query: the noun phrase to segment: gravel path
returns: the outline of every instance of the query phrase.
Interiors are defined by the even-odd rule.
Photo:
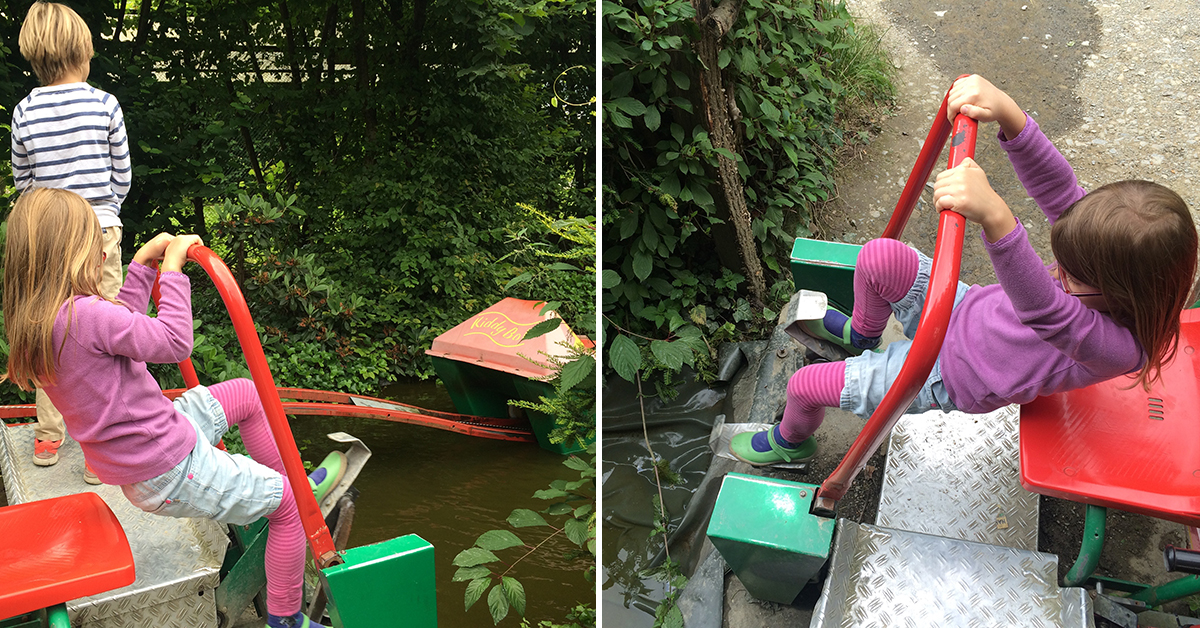
[[[1095,4],[1103,26],[1101,43],[1087,57],[1077,92],[1084,104],[1079,127],[1054,140],[1077,170],[1085,187],[1123,178],[1143,178],[1158,181],[1180,193],[1195,213],[1200,211],[1200,161],[1195,157],[1200,122],[1194,116],[1200,112],[1197,96],[1200,92],[1200,76],[1196,71],[1200,48],[1200,3],[1157,0],[1149,2]]]

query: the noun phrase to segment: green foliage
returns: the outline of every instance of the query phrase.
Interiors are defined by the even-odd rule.
[[[594,628],[596,625],[596,611],[591,605],[581,604],[571,609],[566,618],[567,623],[563,624],[559,624],[548,620],[543,620],[536,624],[537,628]],[[521,624],[522,628],[531,628],[531,624],[523,619]]]
[[[424,352],[437,335],[504,297],[504,285],[539,262],[509,256],[527,243],[509,237],[522,231],[535,240],[549,229],[525,207],[565,221],[594,215],[594,116],[584,104],[594,95],[594,5],[580,0],[422,3],[335,3],[313,0],[110,2],[72,4],[92,30],[96,51],[89,80],[117,97],[124,109],[134,163],[133,191],[122,207],[125,257],[159,231],[199,233],[229,264],[247,296],[278,381],[292,385],[360,392],[376,390],[379,381],[434,375]],[[198,369],[212,380],[238,371],[239,352],[206,279],[194,274],[196,318],[201,320]],[[0,13],[0,107],[10,107],[38,84],[15,50],[20,24],[31,0],[21,0]],[[593,334],[583,310],[574,308],[587,280],[560,272],[549,285],[527,285],[527,291],[564,302],[563,315],[576,329]],[[0,162],[6,194],[12,190],[9,166]],[[546,245],[562,248],[556,235]]]
[[[703,69],[695,49],[703,36],[692,3],[682,0],[603,1],[603,86],[605,166],[603,195],[605,235],[602,276],[604,329],[611,369],[629,381],[648,365],[660,365],[673,372],[711,358],[705,338],[761,335],[790,291],[783,261],[793,237],[809,235],[812,208],[831,198],[837,151],[846,143],[842,120],[850,112],[888,102],[892,96],[887,59],[880,54],[875,34],[859,32],[842,4],[793,0],[748,0],[741,4],[734,26],[719,42],[718,62],[738,145],[737,153],[713,146],[700,78]],[[766,311],[755,311],[748,302],[746,280],[729,267],[738,264],[727,245],[732,238],[717,172],[719,156],[735,162],[751,221],[771,292]]]
[[[542,413],[555,418],[555,428],[547,435],[550,442],[585,446],[595,440],[596,421],[595,350],[576,343],[564,345],[568,353],[565,357],[543,355],[546,361],[539,366],[554,369],[554,374],[543,379],[554,384],[554,394],[548,397],[540,396],[538,401],[510,400],[510,405]]]
[[[506,284],[505,290],[519,290],[527,285],[559,286],[566,299],[543,303],[542,314],[551,311],[573,313],[579,329],[594,330],[595,242],[594,218],[551,218],[531,207],[522,207],[539,219],[530,227],[523,227],[509,238],[523,244],[509,256],[515,261],[514,271],[520,273]],[[513,399],[509,404],[554,417],[555,426],[548,436],[551,443],[570,443],[585,446],[595,440],[596,418],[595,348],[576,341],[561,342],[562,355],[524,356],[530,361],[552,371],[552,375],[540,379],[554,383],[554,395],[538,398],[537,402]],[[533,339],[556,330],[565,322],[562,318],[552,317],[534,326],[526,332],[524,339]]]
[[[678,598],[688,580],[682,573],[677,562],[667,560],[655,569],[652,575],[667,584],[667,594],[656,607],[655,614],[654,628],[685,628],[682,613],[677,605]]]
[[[464,598],[465,611],[469,609],[487,593],[487,605],[494,622],[498,625],[512,610],[524,618],[527,601],[523,585],[509,574],[517,564],[555,537],[564,536],[578,548],[566,557],[577,561],[588,580],[594,582],[596,549],[595,474],[596,457],[594,447],[588,447],[588,460],[572,456],[562,463],[577,474],[577,481],[555,480],[548,488],[535,492],[534,497],[551,503],[539,512],[522,508],[515,509],[508,518],[509,525],[516,529],[549,528],[552,532],[535,545],[526,544],[515,532],[507,530],[492,530],[482,533],[473,547],[459,551],[452,563],[459,568],[451,579],[455,582],[467,582]],[[595,626],[595,611],[588,605],[579,605],[568,615],[569,627]],[[552,628],[559,625],[543,620],[537,625],[542,628]],[[506,564],[500,555],[514,555],[515,559]],[[517,548],[524,550],[518,554],[509,551]],[[550,524],[547,517],[562,524]],[[522,626],[530,625],[523,619]]]
[[[578,481],[556,480],[546,489],[536,491],[534,498],[553,502],[540,512],[524,508],[514,509],[506,521],[513,529],[548,528],[554,531],[535,546],[526,545],[517,534],[506,530],[491,530],[479,536],[474,547],[459,552],[453,563],[460,567],[452,580],[468,582],[463,600],[467,611],[487,593],[487,605],[494,622],[498,624],[513,610],[524,618],[526,603],[524,588],[518,580],[508,575],[515,565],[551,539],[561,535],[580,548],[568,557],[578,559],[587,579],[594,582],[596,521],[595,504],[596,362],[594,348],[572,338],[562,343],[557,355],[524,356],[529,360],[553,372],[542,380],[554,383],[554,394],[534,402],[513,399],[509,404],[554,417],[555,427],[548,436],[551,443],[573,443],[585,446],[590,461],[571,456],[563,464],[578,474]],[[594,329],[594,317],[595,238],[594,219],[587,217],[552,217],[529,206],[520,207],[537,219],[521,228],[510,231],[509,241],[519,244],[507,257],[513,262],[512,277],[504,287],[506,291],[520,292],[533,286],[558,286],[563,300],[543,302],[541,313],[560,312],[572,317],[576,329]],[[595,626],[595,610],[589,605],[579,605],[567,616],[568,625],[541,621],[538,628],[582,628]],[[551,333],[568,321],[556,315],[526,331],[525,340]],[[503,562],[496,552],[504,553],[519,546],[527,550],[498,573],[490,565]],[[548,522],[561,517],[559,527]],[[530,625],[522,618],[522,626]]]
[[[596,239],[594,214],[583,216],[551,216],[527,204],[518,204],[518,208],[524,212],[526,220],[509,228],[506,239],[512,251],[497,261],[512,263],[508,271],[513,276],[503,286],[505,293],[518,298],[533,300],[548,300],[552,307],[544,308],[558,312],[574,331],[586,334],[594,333],[595,326],[595,251]],[[535,330],[547,333],[556,326],[546,322],[547,327],[532,329],[526,338],[536,337]]]

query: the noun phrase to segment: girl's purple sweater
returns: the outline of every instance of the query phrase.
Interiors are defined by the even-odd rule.
[[[181,272],[161,273],[158,317],[149,317],[146,312],[156,271],[131,261],[125,282],[118,295],[121,306],[93,296],[76,296],[63,303],[55,322],[53,337],[54,347],[62,346],[55,383],[43,388],[63,416],[68,432],[79,443],[90,466],[104,483],[118,485],[144,481],[166,472],[183,460],[197,443],[196,432],[188,418],[176,411],[148,370],[145,363],[177,363],[190,356],[193,344],[189,278]]]
[[[1132,333],[1105,314],[1089,308],[1062,290],[1031,245],[1019,219],[1015,230],[993,244],[982,238],[1000,284],[971,287],[952,315],[940,356],[943,381],[957,408],[969,413],[985,413],[1012,403],[1026,403],[1040,396],[1081,388],[1138,370],[1147,357]],[[1022,133],[1010,140],[999,138],[1019,178],[1051,223],[1086,193],[1078,184],[1073,169],[1028,116]]]

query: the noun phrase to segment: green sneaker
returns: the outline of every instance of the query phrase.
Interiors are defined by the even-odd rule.
[[[309,476],[309,483],[319,504],[329,492],[340,483],[345,473],[347,465],[346,455],[340,451],[332,451]]]
[[[865,339],[859,335],[860,340],[874,341],[874,345],[865,348],[856,346],[852,340],[851,320],[849,316],[830,306],[822,320],[805,320],[799,321],[802,329],[809,335],[832,343],[854,356],[860,355],[868,349],[878,351],[879,338]],[[831,329],[838,329],[840,333],[835,334]]]
[[[782,463],[794,463],[805,462],[814,457],[818,449],[814,438],[810,437],[794,448],[785,448],[778,441],[775,433],[778,427],[763,432],[755,433],[746,432],[735,435],[730,444],[730,453],[740,460],[756,467]],[[760,451],[754,447],[754,438],[760,434],[764,434],[770,449],[765,451]]]

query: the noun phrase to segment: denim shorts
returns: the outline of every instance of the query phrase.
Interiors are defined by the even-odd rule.
[[[123,493],[137,507],[152,514],[175,517],[207,518],[223,523],[241,525],[249,524],[275,511],[281,503],[283,492],[283,478],[278,472],[245,456],[230,454],[214,447],[228,429],[225,413],[219,403],[204,386],[197,386],[183,394],[173,402],[176,409],[190,420],[197,433],[197,442],[191,453],[173,468],[155,478],[121,486]]]
[[[883,352],[877,353],[869,351],[846,359],[845,385],[840,398],[840,407],[863,418],[869,417],[875,410],[897,377],[908,355],[912,340],[891,342]],[[912,338],[916,331],[927,294],[932,264],[932,259],[918,251],[920,261],[918,274],[912,288],[899,302],[892,304],[893,313],[903,326],[905,337]],[[939,357],[906,413],[919,413],[934,409],[949,411],[957,409],[942,383]],[[970,287],[959,281],[954,302],[956,309]]]

